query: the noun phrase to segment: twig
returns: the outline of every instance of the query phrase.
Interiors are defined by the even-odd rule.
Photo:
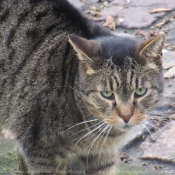
[[[82,2],[88,5],[90,5],[90,3],[85,0],[79,0]]]

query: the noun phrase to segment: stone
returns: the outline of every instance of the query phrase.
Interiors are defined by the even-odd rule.
[[[136,28],[143,28],[150,27],[153,23],[157,22],[160,18],[164,17],[167,13],[168,12],[161,12],[152,14],[148,13],[154,9],[163,8],[167,8],[173,10],[175,9],[175,1],[169,0],[159,1],[161,0],[153,0],[155,1],[149,0],[141,0],[143,1],[137,0],[131,0],[128,4],[126,0],[114,0],[109,8],[104,8],[101,12],[101,18],[103,21],[105,17],[109,15],[113,16],[114,17],[120,17],[123,19],[123,23],[122,27],[129,28],[127,29]]]
[[[166,38],[166,42],[170,43],[171,45],[175,46],[175,25],[175,21],[170,22],[172,23],[173,26],[174,24],[174,27],[167,33]],[[175,57],[174,58],[175,60]]]
[[[161,133],[155,142],[151,142],[149,138],[146,139],[141,145],[139,151],[143,153],[140,158],[145,159],[153,160],[157,160],[161,161],[168,162],[175,164],[175,127],[175,121],[171,121],[170,123],[165,126],[164,127]]]
[[[83,11],[89,8],[89,5],[93,2],[95,2],[95,0],[84,0],[88,3],[90,4],[88,4],[84,3],[79,0],[68,0],[68,1],[81,11]]]
[[[101,18],[102,20],[106,18],[106,16],[110,15],[116,18],[116,17],[124,19],[123,20],[122,27],[129,28],[129,29],[136,28],[136,29],[149,27],[159,19],[164,16],[165,16],[165,12],[158,13],[152,14],[149,13],[149,11],[153,8],[149,7],[132,7],[124,8],[119,10],[118,11],[116,6],[112,6],[108,8],[104,8],[101,12]]]
[[[175,77],[175,51],[170,51],[164,50],[163,57],[163,68],[166,69],[170,69],[166,71],[164,71],[164,77],[166,78],[170,78]]]

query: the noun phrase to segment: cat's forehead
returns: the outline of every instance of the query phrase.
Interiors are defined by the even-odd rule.
[[[147,68],[140,65],[136,63],[137,64],[133,64],[132,61],[128,64],[124,65],[121,67],[117,65],[114,64],[111,59],[111,61],[107,61],[106,66],[102,67],[104,68],[99,73],[99,75],[100,78],[97,84],[98,91],[99,90],[110,90],[120,92],[125,94],[129,93],[129,94],[134,90],[140,87],[145,85],[146,82],[146,86],[150,86],[149,81],[147,81],[147,77],[149,77],[149,71]]]

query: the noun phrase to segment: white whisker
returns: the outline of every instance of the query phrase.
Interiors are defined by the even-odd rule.
[[[103,122],[101,125],[87,133],[78,140],[74,146],[74,149],[78,143],[84,138],[90,134],[98,129],[105,124]]]
[[[142,124],[146,129],[151,136],[152,137],[154,138],[154,136],[148,128],[143,122]]]
[[[160,128],[159,128],[153,124],[149,122],[148,121],[148,125],[149,125],[154,128],[159,132],[163,133]]]
[[[76,124],[67,129],[62,133],[64,133],[76,126],[78,126],[78,125],[90,122],[97,121],[99,119],[94,119],[92,120],[84,121]]]
[[[88,159],[90,151],[92,148],[92,147],[101,134],[104,130],[104,127],[106,128],[106,123],[104,123],[105,126],[102,126],[101,129],[102,130],[96,137],[91,144],[90,143],[88,147],[86,147],[86,150],[89,146],[90,147],[88,151],[87,158],[87,168],[88,166]],[[99,131],[95,133],[96,135]]]
[[[108,136],[112,128],[112,126],[110,126],[106,135],[103,141],[99,154],[99,160],[97,161],[100,161],[100,155],[102,150],[107,138],[108,138]]]
[[[101,126],[103,127],[99,130],[102,130],[93,141],[92,144],[90,142],[89,147],[88,145],[85,149],[89,148],[94,142],[95,144],[95,142],[99,136],[100,136],[104,129],[105,127],[106,129],[106,126]],[[98,132],[94,132],[96,133],[92,135],[96,135],[99,131],[96,131]],[[105,123],[103,124],[105,125]]]
[[[86,140],[92,138],[90,137],[94,137],[99,131],[98,129],[96,132],[87,138],[86,139]],[[103,123],[103,121],[101,122],[98,124]],[[100,130],[101,130],[101,129],[100,128]]]
[[[95,148],[96,150],[100,142],[103,137],[103,136],[105,133],[105,131],[110,127],[108,125],[103,129],[101,137],[98,142]]]
[[[77,132],[72,135],[73,136],[81,132],[91,128],[95,126],[100,124],[101,123],[103,122],[98,122],[100,123],[97,123],[91,126],[81,130]]]

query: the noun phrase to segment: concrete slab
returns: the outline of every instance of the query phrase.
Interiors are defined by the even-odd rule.
[[[175,138],[175,121],[171,121],[170,123],[163,128],[162,127],[162,132],[155,142],[151,142],[149,138],[145,139],[147,140],[143,142],[140,147],[140,151],[144,153],[143,154],[141,157],[143,159],[159,160],[162,161],[175,164]],[[164,131],[166,132],[163,132]]]

